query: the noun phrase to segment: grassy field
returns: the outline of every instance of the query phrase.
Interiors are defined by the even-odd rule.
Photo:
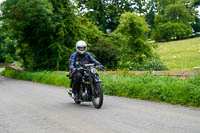
[[[158,43],[159,48],[155,51],[160,55],[162,61],[168,66],[170,70],[193,70],[195,66],[196,67],[200,67],[200,37],[197,38],[189,39],[179,41],[175,41],[162,43]]]

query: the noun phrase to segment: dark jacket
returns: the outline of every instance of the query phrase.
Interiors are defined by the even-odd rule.
[[[84,54],[80,54],[77,52],[76,52],[72,54],[70,58],[69,64],[69,68],[70,70],[77,69],[81,66],[84,66],[84,64],[95,63],[96,65],[100,65],[102,64],[98,62],[89,52],[85,52]]]

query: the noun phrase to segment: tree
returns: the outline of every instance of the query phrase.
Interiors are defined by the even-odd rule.
[[[85,10],[86,10],[87,14],[86,12],[85,16],[94,22],[102,31],[106,31],[106,28],[104,28],[108,25],[106,24],[105,9],[105,5],[103,4],[104,0],[91,0],[93,1],[89,0],[76,0],[76,1],[78,5],[78,7],[80,11],[81,12]]]
[[[101,32],[91,23],[88,20],[75,15],[72,3],[68,0],[30,0],[7,0],[1,5],[2,15],[1,20],[3,20],[3,25],[8,24],[8,30],[13,31],[15,37],[19,44],[20,51],[20,55],[23,60],[24,67],[29,70],[41,70],[45,69],[52,70],[66,70],[68,65],[68,60],[70,55],[73,51],[75,47],[75,43],[79,40],[86,40],[89,44],[97,40],[100,35],[101,37]]]
[[[194,21],[194,17],[196,14],[195,10],[193,9],[193,5],[194,1],[192,0],[168,0],[170,1],[162,0],[158,0],[158,16],[157,14],[154,21],[156,26],[152,34],[152,38],[158,41],[168,39],[166,40],[176,39],[180,39],[188,36],[191,35],[192,31],[191,23],[195,22]],[[172,31],[174,32],[170,32],[170,28]],[[168,31],[168,33],[165,32]]]
[[[153,38],[157,38],[155,39],[159,41],[165,40],[163,41],[168,41],[172,39],[179,39],[183,37],[187,37],[188,35],[192,34],[192,27],[189,25],[169,21],[169,22],[162,24],[157,25],[157,30],[156,28],[152,35]]]
[[[8,0],[4,2],[1,6],[3,25],[7,23],[8,25],[9,30],[12,30],[15,35],[16,38],[19,43],[19,46],[21,50],[20,55],[23,59],[24,67],[30,69],[36,69],[40,64],[45,62],[45,58],[48,58],[51,53],[52,52],[49,52],[48,46],[50,43],[50,37],[52,37],[51,33],[52,31],[51,17],[53,13],[53,9],[51,4],[46,0],[41,1],[39,0],[34,0],[30,1],[24,0]]]
[[[14,63],[12,62],[18,58],[16,54],[17,48],[18,43],[16,42],[18,41],[14,40],[13,35],[12,33],[4,30],[2,26],[0,26],[0,63]]]
[[[194,0],[194,7],[196,7],[197,8],[200,4],[200,0]]]
[[[195,21],[192,25],[192,27],[195,32],[200,32],[200,16],[196,16],[195,19]]]
[[[145,9],[148,0],[119,0],[121,1],[117,0],[76,0],[77,5],[80,10],[80,12],[84,12],[84,15],[88,18],[92,20],[100,29],[101,30],[105,32],[108,31],[114,31],[119,24],[119,21],[121,14],[127,11],[132,12],[134,11],[140,14],[145,14],[146,10],[146,7]]]
[[[196,15],[198,16],[195,16],[195,21],[192,25],[194,31],[196,32],[200,32],[200,15]],[[194,4],[194,8],[198,8],[200,4],[200,0],[195,0]]]
[[[93,46],[92,44],[92,49],[90,51],[94,53],[98,61],[99,61],[105,66],[107,67],[105,68],[111,69],[112,69],[112,70],[117,68],[118,63],[119,59],[119,47],[116,46],[109,37],[104,37],[100,38]]]
[[[149,2],[147,2],[146,9],[147,9],[146,12],[145,17],[147,24],[151,25],[150,26],[150,30],[151,29],[149,34],[148,35],[149,38],[151,34],[154,27],[155,27],[154,21],[157,11],[158,13],[157,8],[157,0],[149,0]]]
[[[125,12],[127,13],[123,13],[120,18],[120,23],[114,33],[116,34],[120,34],[120,35],[123,40],[124,37],[127,43],[124,43],[123,50],[121,51],[125,52],[124,54],[126,55],[125,58],[129,58],[124,60],[125,61],[129,60],[133,61],[134,60],[138,62],[143,61],[143,59],[151,55],[152,53],[152,46],[148,44],[147,43],[147,35],[149,31],[149,25],[145,22],[145,18],[142,16],[140,16],[135,13]]]

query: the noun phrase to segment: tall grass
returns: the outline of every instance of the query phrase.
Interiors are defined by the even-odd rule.
[[[100,75],[102,82],[104,93],[110,95],[127,97],[132,98],[136,98],[155,101],[160,101],[173,104],[176,104],[192,106],[200,106],[200,74],[187,80],[183,80],[166,76],[156,76],[149,74],[137,75],[119,74],[113,75]],[[19,79],[32,81],[60,86],[69,87],[70,81],[66,76],[67,75],[51,72],[36,72],[32,73],[28,72],[21,73],[14,71],[6,70],[0,74],[10,78],[14,78]]]
[[[23,72],[23,73],[11,70],[6,70],[2,72],[1,71],[1,75],[5,76],[9,78],[13,78],[17,79],[24,80],[32,81],[46,84],[50,84],[54,85],[59,86],[69,87],[70,83],[70,81],[66,75],[58,73],[52,72],[46,71],[48,72]]]
[[[195,77],[190,79],[187,81],[181,80],[181,79],[164,76],[156,76],[149,74],[146,74],[142,75],[101,75],[101,79],[103,80],[103,88],[105,88],[104,93],[106,94],[120,96],[132,98],[136,98],[155,101],[161,101],[174,104],[189,105],[196,106],[200,106],[200,76]]]

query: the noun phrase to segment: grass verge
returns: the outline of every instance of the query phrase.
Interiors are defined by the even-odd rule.
[[[116,75],[110,74],[112,75],[100,75],[102,81],[102,85],[104,89],[104,93],[109,95],[120,96],[131,98],[136,98],[155,101],[159,101],[168,103],[200,107],[200,74],[187,80],[181,80],[181,79],[164,76],[156,76],[149,74],[137,75],[130,75],[124,74],[120,75]],[[48,84],[53,84],[53,85],[69,87],[70,81],[66,76],[67,75],[51,72],[26,72],[22,73],[10,70],[6,70],[1,73],[1,75],[11,78],[33,81]]]
[[[41,83],[54,85],[59,86],[69,87],[70,81],[66,75],[60,73],[50,72],[49,71],[45,72],[19,72],[12,70],[5,70],[1,72],[0,75],[5,76],[9,78],[11,78],[23,80],[32,81]]]
[[[101,75],[101,78],[103,82],[104,93],[107,94],[111,95],[127,97],[132,98],[137,98],[146,100],[159,101],[173,104],[177,104],[191,106],[200,106],[200,76],[193,77],[188,80],[183,80],[176,78],[165,76],[157,76],[149,74],[146,74],[142,75]]]

